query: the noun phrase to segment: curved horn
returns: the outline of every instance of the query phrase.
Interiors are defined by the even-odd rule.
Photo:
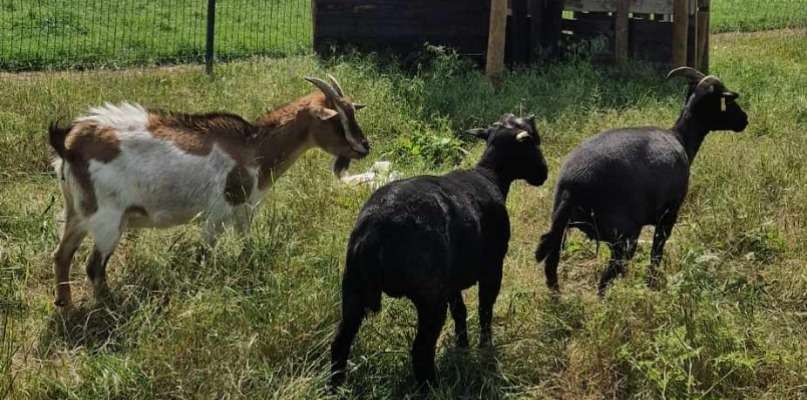
[[[523,142],[531,138],[530,134],[526,131],[521,130],[516,136],[516,140],[519,142]]]
[[[344,97],[344,92],[341,86],[338,81],[333,75],[327,73],[327,77],[331,83],[336,92],[340,97]]]
[[[691,82],[695,82],[700,81],[704,79],[705,75],[699,71],[693,68],[684,66],[676,68],[669,72],[665,79],[668,80],[675,77],[682,77],[687,78]]]
[[[334,103],[336,103],[338,99],[342,97],[337,93],[333,87],[332,87],[326,82],[321,79],[313,77],[305,77],[304,79],[319,88],[326,96],[329,99]]]
[[[359,139],[354,136],[354,134],[350,128],[349,120],[344,110],[340,105],[339,101],[340,97],[333,87],[321,79],[312,77],[305,77],[305,79],[313,84],[323,91],[328,99],[332,102],[334,107],[338,113],[345,134],[345,138],[354,150],[361,153],[367,152],[367,150],[361,143]]]
[[[722,81],[714,75],[710,75],[703,78],[699,81],[697,86],[698,88],[710,86],[722,85]]]

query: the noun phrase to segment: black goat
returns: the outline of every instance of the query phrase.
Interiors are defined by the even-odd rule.
[[[391,183],[377,190],[363,207],[349,240],[342,284],[342,319],[332,346],[332,386],[339,385],[344,379],[344,370],[352,343],[367,310],[379,312],[382,291],[392,297],[406,297],[414,302],[418,313],[418,327],[412,350],[414,373],[418,382],[433,382],[435,378],[434,356],[436,343],[446,316],[446,306],[450,307],[455,322],[458,347],[468,347],[466,310],[461,291],[479,282],[480,343],[490,345],[492,309],[500,289],[503,260],[508,248],[510,228],[505,202],[511,182],[522,178],[532,185],[540,185],[547,179],[547,166],[540,149],[540,140],[532,117],[520,118],[508,113],[488,128],[471,130],[466,132],[487,141],[487,147],[480,162],[473,169],[452,172],[444,176],[420,176]]]
[[[675,126],[670,130],[652,127],[614,129],[604,132],[584,142],[572,151],[563,165],[556,188],[551,230],[543,235],[535,256],[539,263],[545,259],[545,272],[547,284],[552,290],[558,290],[557,269],[564,233],[568,226],[577,227],[590,238],[607,242],[611,250],[611,259],[599,282],[599,294],[603,294],[610,281],[618,274],[623,274],[626,264],[633,256],[641,229],[646,225],[655,225],[648,282],[653,286],[656,276],[656,269],[661,260],[665,243],[676,221],[679,209],[687,193],[690,168],[698,149],[709,132],[715,130],[743,131],[747,125],[747,116],[735,101],[739,94],[727,90],[719,79],[688,67],[681,67],[670,72],[666,78],[683,77],[690,81],[686,104]]]

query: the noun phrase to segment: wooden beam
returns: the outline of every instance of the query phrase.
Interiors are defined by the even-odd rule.
[[[527,64],[529,56],[529,31],[527,15],[527,0],[511,0],[512,22],[511,36],[512,40],[511,44],[512,52],[512,62],[515,64]]]
[[[615,61],[619,64],[623,64],[628,61],[629,39],[629,4],[630,0],[619,0],[617,3],[617,9],[614,16],[615,20]]]
[[[563,23],[563,12],[565,5],[565,0],[547,0],[545,11],[545,34],[546,38],[545,47],[549,57],[556,58],[560,56],[561,52],[560,45],[562,25]]]
[[[689,0],[674,0],[673,21],[673,38],[672,36],[673,57],[672,61],[673,67],[687,66],[687,53],[689,22]]]
[[[544,13],[545,4],[544,0],[529,0],[528,4],[530,17],[530,36],[529,40],[530,52],[530,62],[537,62],[542,55],[544,38],[543,30],[544,25],[545,11]]]
[[[622,0],[566,0],[565,9],[573,11],[606,12],[615,12],[617,8],[617,3]],[[671,14],[673,10],[672,0],[630,0],[629,10],[633,13],[656,14]]]
[[[696,66],[702,73],[708,74],[709,69],[710,17],[710,4],[711,0],[700,0],[700,6],[697,14],[698,22],[698,43],[697,48],[699,64]]]
[[[689,16],[689,25],[687,45],[687,65],[697,68],[699,64],[698,51],[698,22],[696,13],[694,13]],[[697,4],[690,0],[690,10],[694,10],[697,9]]]
[[[507,9],[507,0],[491,0],[490,20],[488,42],[486,66],[486,76],[493,78],[499,76],[504,70],[505,43],[506,37]]]

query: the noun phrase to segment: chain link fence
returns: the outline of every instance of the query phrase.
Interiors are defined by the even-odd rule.
[[[208,19],[208,0],[0,0],[0,70],[10,71],[71,68],[116,67],[131,65],[200,62],[204,60]],[[281,56],[310,51],[312,45],[311,0],[215,0],[215,59],[224,60],[253,55]]]

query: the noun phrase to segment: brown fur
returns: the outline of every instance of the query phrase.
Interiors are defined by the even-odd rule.
[[[83,194],[80,205],[81,210],[87,215],[93,214],[97,209],[97,202],[89,171],[89,160],[94,160],[105,163],[112,161],[120,154],[120,142],[114,130],[110,128],[103,128],[90,123],[79,123],[73,127],[65,139],[65,156],[71,167],[72,172]]]
[[[251,148],[248,144],[256,137],[257,128],[239,116],[225,113],[205,114],[189,114],[154,112],[150,112],[147,128],[155,137],[169,141],[187,153],[195,155],[204,156],[209,154],[214,144],[218,145],[239,164],[248,164],[252,156]]]
[[[167,113],[156,111],[150,112],[148,128],[154,136],[171,142],[181,149],[191,154],[203,156],[209,154],[214,144],[218,145],[242,167],[259,167],[258,188],[263,191],[271,182],[276,169],[287,167],[282,163],[295,153],[304,150],[309,139],[307,133],[314,123],[324,124],[317,131],[324,131],[325,124],[312,118],[307,111],[319,107],[328,107],[328,102],[322,93],[315,92],[266,113],[253,124],[236,115],[223,113],[209,114],[191,114]],[[233,201],[246,200],[242,186],[245,175],[240,172],[234,175],[228,176],[228,190],[225,194],[231,197]],[[229,190],[232,176],[232,189],[240,192],[236,195]]]

